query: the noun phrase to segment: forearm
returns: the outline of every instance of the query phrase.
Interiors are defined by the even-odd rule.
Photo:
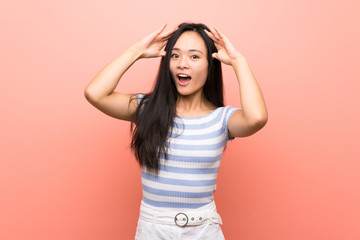
[[[260,88],[246,60],[242,55],[234,61],[232,65],[238,80],[239,85],[240,97],[241,104],[244,117],[249,123],[254,124],[263,123],[267,121],[267,110],[263,96]]]
[[[102,70],[98,72],[88,85],[85,90],[85,94],[87,98],[91,98],[95,100],[110,95],[115,89],[124,73],[128,70],[134,62],[140,58],[141,52],[136,48],[136,44],[130,47],[118,57],[105,66]]]

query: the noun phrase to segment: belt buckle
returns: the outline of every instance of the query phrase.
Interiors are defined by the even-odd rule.
[[[180,227],[183,227],[187,225],[188,221],[188,217],[185,213],[181,213],[181,212],[177,214],[176,215],[174,219],[176,225]],[[180,224],[179,222],[180,220]]]

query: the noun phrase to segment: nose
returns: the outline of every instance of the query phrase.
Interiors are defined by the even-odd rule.
[[[186,57],[180,57],[178,64],[178,67],[182,69],[183,68],[188,68],[189,66],[188,67],[188,62]]]

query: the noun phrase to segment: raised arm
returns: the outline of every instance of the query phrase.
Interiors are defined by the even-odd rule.
[[[211,32],[207,32],[208,36],[213,39],[218,52],[213,54],[213,56],[225,64],[232,66],[235,72],[238,81],[240,94],[240,99],[242,110],[240,111],[236,111],[230,118],[228,124],[229,137],[243,137],[251,135],[258,131],[266,124],[268,117],[267,109],[265,103],[261,90],[244,56],[238,52],[226,37],[216,28],[210,28]]]
[[[84,93],[87,100],[95,107],[106,114],[115,118],[131,121],[132,117],[135,112],[138,105],[137,101],[130,101],[132,96],[132,95],[114,91],[124,73],[131,67],[133,63],[142,58],[151,58],[163,56],[166,54],[163,48],[166,44],[173,31],[164,32],[166,25],[163,25],[160,29],[152,33],[137,43],[130,47],[123,53],[108,64],[99,72],[95,76],[85,89]]]

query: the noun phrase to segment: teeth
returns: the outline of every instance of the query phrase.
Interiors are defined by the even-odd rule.
[[[182,74],[177,75],[180,77],[190,77],[188,75]]]

